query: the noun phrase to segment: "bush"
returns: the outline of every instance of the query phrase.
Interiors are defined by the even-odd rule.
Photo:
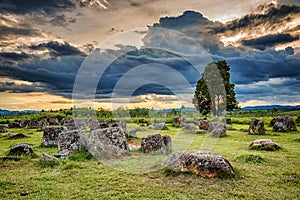
[[[83,161],[95,159],[95,158],[90,152],[84,151],[80,151],[77,153],[72,154],[69,158],[69,160],[76,161]]]
[[[297,125],[300,125],[300,116],[298,116],[295,121]]]
[[[264,161],[264,160],[261,156],[257,155],[247,154],[242,154],[237,156],[233,159],[236,161],[242,161],[248,163],[263,163]]]

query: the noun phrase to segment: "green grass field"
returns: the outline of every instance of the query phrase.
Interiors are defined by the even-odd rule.
[[[12,145],[24,142],[31,144],[37,157],[22,157],[21,161],[0,161],[0,199],[273,199],[300,199],[300,142],[294,140],[300,137],[300,132],[273,133],[267,126],[267,134],[263,136],[254,136],[238,130],[242,128],[248,128],[248,124],[233,124],[235,131],[227,131],[228,136],[218,139],[211,150],[220,154],[229,160],[236,172],[236,177],[225,179],[208,179],[192,174],[180,174],[176,175],[167,173],[162,169],[138,174],[119,171],[106,165],[95,159],[87,159],[74,156],[73,159],[65,160],[54,166],[45,166],[40,164],[40,157],[43,152],[53,155],[58,152],[57,148],[49,148],[41,147],[42,132],[38,132],[33,129],[9,129],[8,131],[15,133],[22,133],[29,137],[22,139],[8,140],[4,133],[0,133],[0,156],[6,155]],[[187,149],[199,150],[203,144],[205,138],[204,134],[181,133],[179,128],[172,127],[169,123],[170,130],[160,131],[147,130],[138,133],[138,137],[158,132],[164,135],[169,135],[175,140],[179,141],[180,137],[188,137],[193,139]],[[273,152],[248,150],[248,146],[254,139],[269,138],[281,145],[283,150]],[[251,155],[258,156],[259,160],[251,160]],[[129,129],[138,126],[135,124],[128,124]],[[185,148],[179,145],[174,145],[175,149]],[[297,175],[295,179],[290,179],[289,175]],[[139,138],[133,141],[139,143]],[[147,163],[139,163],[143,166]]]

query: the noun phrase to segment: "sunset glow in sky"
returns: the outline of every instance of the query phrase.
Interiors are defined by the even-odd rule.
[[[150,32],[151,27],[168,29],[185,35],[198,43],[207,53],[212,61],[225,60],[231,67],[231,80],[235,85],[236,94],[241,106],[282,104],[280,105],[300,105],[300,2],[296,0],[280,0],[276,1],[258,0],[247,1],[233,0],[213,0],[209,1],[189,0],[69,0],[54,1],[24,0],[0,1],[0,109],[20,110],[31,109],[49,109],[70,108],[73,102],[72,98],[73,88],[77,73],[84,60],[92,53],[100,53],[101,62],[130,48],[130,54],[116,59],[96,88],[95,100],[84,99],[82,103],[96,107],[112,108],[112,100],[116,106],[121,106],[125,102],[130,102],[130,107],[141,107],[170,108],[179,107],[183,104],[187,107],[192,107],[193,92],[182,92],[184,102],[178,103],[178,95],[171,94],[166,88],[151,85],[145,86],[136,91],[131,97],[119,95],[117,100],[113,100],[113,93],[115,85],[131,70],[138,66],[146,67],[141,71],[135,71],[137,77],[144,72],[147,67],[154,67],[148,63],[157,63],[161,65],[170,65],[185,76],[193,88],[199,78],[188,66],[185,61],[171,54],[162,51],[146,50],[141,49],[153,43],[155,33]],[[168,46],[173,46],[185,52],[189,52],[189,48],[182,41],[172,40]],[[184,86],[178,84],[178,90],[187,91]],[[126,37],[118,37],[120,35],[131,31]],[[171,81],[172,77],[166,73],[165,78]],[[140,79],[132,79],[133,84],[137,84]],[[105,41],[109,41],[105,49],[102,48]],[[158,69],[157,76],[163,74]]]

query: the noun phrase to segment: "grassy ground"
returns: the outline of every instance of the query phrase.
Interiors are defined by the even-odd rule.
[[[224,179],[208,179],[190,174],[171,175],[161,170],[138,174],[123,172],[109,167],[94,159],[80,159],[66,160],[53,167],[42,166],[39,162],[40,155],[44,152],[52,155],[57,153],[57,148],[49,148],[41,147],[42,132],[38,132],[32,129],[8,129],[14,133],[23,133],[29,137],[22,139],[8,140],[4,133],[0,133],[0,156],[6,155],[12,145],[24,142],[29,143],[33,148],[37,158],[24,157],[19,161],[0,161],[0,199],[281,199],[300,199],[300,179],[288,180],[287,175],[300,175],[300,143],[294,140],[300,137],[300,132],[273,133],[268,126],[266,136],[254,136],[238,130],[249,127],[245,124],[234,124],[233,126],[236,130],[227,132],[228,136],[218,139],[211,149],[229,159],[237,174],[236,178]],[[158,131],[162,134],[170,135],[177,144],[173,144],[175,149],[181,149],[191,142],[186,148],[200,150],[205,140],[205,134],[182,133],[179,128],[169,126],[171,130]],[[268,138],[281,145],[283,149],[276,152],[256,151],[246,149],[252,140]],[[243,160],[238,158],[247,157],[251,154],[260,156],[261,162]],[[138,138],[157,131],[152,130],[138,132]],[[189,138],[182,146],[178,141],[184,137]],[[135,127],[135,124],[129,124],[129,129]]]

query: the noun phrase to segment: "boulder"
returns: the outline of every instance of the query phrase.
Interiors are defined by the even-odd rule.
[[[9,123],[8,127],[11,128],[22,128],[21,124],[18,122],[12,122],[10,123]]]
[[[185,118],[181,117],[175,117],[177,118],[173,118],[173,126],[180,127],[178,126],[182,126],[182,124],[185,124]]]
[[[249,126],[249,133],[255,135],[264,135],[266,130],[265,131],[264,123],[263,121],[255,118],[252,118],[252,120]]]
[[[141,147],[142,152],[146,153],[161,154],[167,154],[171,153],[172,149],[172,144],[170,136],[162,136],[159,134],[150,134],[152,135],[148,135],[146,138],[142,138]]]
[[[249,149],[257,150],[261,150],[272,151],[279,150],[280,148],[280,146],[276,143],[269,139],[259,139],[254,141],[249,145]]]
[[[9,132],[5,134],[7,135],[6,136],[9,138],[13,137],[15,135],[13,133]]]
[[[59,125],[59,121],[58,118],[50,118],[48,121],[49,125]]]
[[[233,123],[232,122],[231,118],[222,118],[222,123],[229,124]]]
[[[59,151],[60,151],[58,154],[59,156],[56,155],[55,157],[64,157],[68,157],[74,153],[76,153],[80,151],[87,151],[88,149],[88,140],[86,136],[79,130],[75,130],[71,131],[61,132],[58,137],[57,143]]]
[[[7,131],[7,127],[4,125],[0,125],[0,133],[5,133]]]
[[[42,153],[41,160],[45,161],[46,162],[53,162],[58,163],[59,161],[59,159],[53,156],[51,156],[45,153]]]
[[[223,124],[218,122],[215,122],[211,123],[211,125],[208,131],[211,132],[211,136],[214,137],[224,137],[226,134],[226,126]]]
[[[186,123],[182,124],[183,129],[194,132],[194,130],[195,132],[197,128],[194,123],[192,123],[184,124]]]
[[[28,127],[32,129],[36,129],[38,124],[38,121],[36,120],[31,120],[28,125]]]
[[[234,176],[235,174],[234,170],[229,161],[225,158],[216,153],[212,152],[192,151],[185,151],[181,152],[177,152],[173,153],[167,158],[166,162],[166,167],[170,168],[173,171],[177,173],[182,172],[190,172],[207,178],[211,178],[223,176]]]
[[[286,132],[288,129],[284,123],[282,122],[275,122],[275,124],[273,126],[273,131],[276,132]]]
[[[202,130],[209,130],[212,125],[210,121],[208,120],[200,120],[199,123],[199,129]]]
[[[133,131],[137,132],[142,131],[146,131],[141,127],[135,127],[137,128],[133,128],[133,129],[129,131]]]
[[[110,127],[108,128],[98,129],[91,132],[89,140],[88,148],[91,153],[97,158],[100,159],[104,159],[121,158],[121,157],[129,155],[129,149],[124,130],[122,128],[118,127]]]
[[[297,129],[296,130],[296,125],[294,119],[290,117],[281,117],[279,118],[273,118],[270,122],[269,126],[272,127],[274,126],[276,122],[280,122],[284,123],[288,130],[292,131],[296,131]]]
[[[20,123],[21,127],[24,128],[25,128],[29,126],[30,120],[21,120]]]
[[[9,139],[17,139],[26,138],[27,136],[22,133],[19,133],[15,135],[13,134],[9,136]]]
[[[124,129],[127,129],[127,126],[126,121],[121,121],[117,123],[118,126]]]
[[[162,123],[164,122],[160,123],[153,123],[152,126],[153,126],[155,130],[169,130],[169,129],[166,124],[167,123]]]
[[[37,125],[37,131],[44,131],[46,129],[47,125],[47,119],[43,119],[39,121]]]
[[[26,143],[22,143],[15,145],[10,149],[9,154],[10,155],[18,155],[27,154],[25,155],[33,154],[33,151],[31,147]]]
[[[58,144],[58,138],[60,133],[65,132],[68,130],[64,127],[60,126],[56,126],[54,127],[49,127],[45,129],[43,134],[42,141],[42,145],[45,146],[57,146]]]
[[[117,123],[115,123],[111,120],[94,120],[90,122],[90,132],[91,132],[98,129],[103,129],[111,127],[116,127],[120,125]],[[126,128],[126,123],[124,128],[124,130],[128,130]],[[124,126],[124,124],[121,124],[121,126]]]
[[[130,131],[125,134],[126,136],[126,138],[137,138],[137,135],[136,130],[132,130]]]
[[[68,119],[63,119],[62,118],[61,125],[65,127],[68,131],[77,130],[80,128],[76,126],[75,122],[76,121],[72,118]]]

